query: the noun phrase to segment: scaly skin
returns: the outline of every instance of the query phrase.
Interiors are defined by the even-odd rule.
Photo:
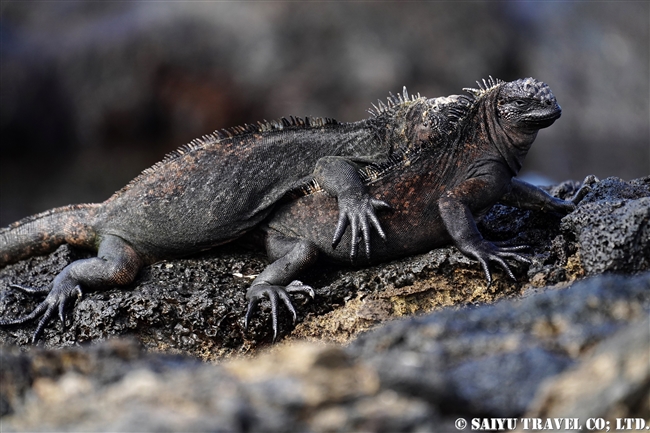
[[[371,240],[372,257],[358,259],[359,264],[377,263],[423,252],[452,243],[467,256],[479,261],[489,285],[492,279],[489,263],[494,262],[515,280],[506,260],[529,263],[529,259],[518,252],[527,246],[498,246],[484,239],[477,229],[476,222],[497,202],[528,209],[566,214],[574,210],[577,203],[585,195],[586,189],[580,190],[573,201],[565,201],[550,196],[543,190],[514,178],[539,129],[550,126],[562,113],[548,86],[531,78],[507,83],[491,80],[479,89],[469,89],[475,98],[467,105],[458,97],[429,99],[418,98],[381,111],[378,117],[405,119],[401,128],[385,128],[383,139],[387,141],[407,140],[419,149],[400,165],[378,177],[371,178],[366,184],[370,196],[390,204],[394,211],[381,214],[379,219],[385,235],[384,242],[375,239]],[[254,280],[247,295],[250,301],[247,321],[262,296],[271,297],[274,332],[277,321],[277,298],[281,299],[295,317],[295,312],[282,288],[291,282],[293,292],[302,285],[294,278],[321,257],[337,261],[347,261],[346,251],[357,243],[353,230],[342,237],[342,249],[331,249],[330,242],[338,210],[335,200],[323,190],[312,192],[277,209],[264,227],[269,258],[276,261]],[[312,288],[301,286],[307,291]]]
[[[263,296],[271,298],[274,331],[277,335],[277,304],[279,298],[296,317],[288,293],[302,291],[313,295],[313,290],[293,279],[322,254],[332,259],[361,264],[393,259],[453,242],[463,253],[479,261],[490,283],[489,261],[495,261],[512,277],[505,259],[529,261],[514,248],[498,247],[482,239],[474,221],[500,199],[509,199],[531,207],[566,213],[572,211],[574,204],[555,199],[533,187],[513,180],[538,130],[551,125],[561,111],[547,85],[530,79],[507,83],[491,81],[480,89],[468,89],[473,97],[459,96],[431,99],[402,96],[390,98],[388,106],[381,104],[372,118],[346,125],[327,119],[293,119],[236,128],[191,142],[143,173],[103,203],[60,208],[24,219],[0,231],[0,266],[36,254],[45,254],[64,242],[98,251],[97,257],[73,262],[45,289],[22,289],[49,294],[32,313],[22,318],[0,320],[0,325],[18,324],[40,317],[33,339],[37,339],[52,315],[58,311],[61,321],[67,301],[85,289],[130,284],[143,265],[204,250],[234,240],[252,229],[264,230],[271,263],[253,283],[247,294],[250,301],[246,322]],[[364,256],[357,258],[359,241],[363,241]],[[374,230],[383,241],[375,242],[370,233]],[[393,207],[391,212],[376,212]]]

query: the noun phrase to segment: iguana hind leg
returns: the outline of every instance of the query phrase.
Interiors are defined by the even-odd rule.
[[[319,251],[311,241],[304,239],[289,238],[278,234],[269,234],[267,238],[267,253],[273,262],[268,266],[257,276],[248,290],[246,296],[249,301],[248,309],[245,318],[245,327],[247,328],[250,319],[260,301],[266,296],[270,300],[272,313],[273,341],[277,338],[278,326],[278,299],[280,299],[292,314],[294,323],[296,319],[296,312],[287,293],[304,292],[314,298],[314,292],[312,288],[295,279],[298,274],[309,267],[317,260]]]
[[[82,288],[96,288],[130,284],[133,280],[144,263],[136,252],[127,242],[118,237],[109,235],[102,239],[99,248],[97,257],[75,261],[67,266],[55,277],[50,288],[33,289],[16,285],[11,286],[30,293],[47,293],[46,299],[37,306],[30,314],[14,319],[0,319],[0,325],[14,325],[24,323],[40,317],[38,324],[32,338],[33,342],[37,341],[52,316],[58,311],[60,320],[65,324],[64,317],[66,306],[73,297],[80,297],[82,293]]]

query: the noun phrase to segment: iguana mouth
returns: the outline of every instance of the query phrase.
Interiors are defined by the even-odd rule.
[[[522,118],[523,123],[527,126],[531,126],[537,129],[545,128],[551,126],[561,115],[562,111],[558,104],[557,106],[549,110],[540,111],[541,110],[530,113]]]

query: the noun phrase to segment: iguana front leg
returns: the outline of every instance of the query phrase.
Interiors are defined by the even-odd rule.
[[[490,181],[474,178],[464,182],[460,185],[444,194],[438,201],[438,207],[445,226],[455,245],[463,254],[478,261],[483,270],[489,285],[493,282],[489,266],[490,261],[496,261],[514,281],[515,277],[504,259],[509,258],[525,263],[531,263],[529,259],[515,252],[526,248],[526,246],[498,246],[484,239],[478,230],[470,206],[475,209],[484,209],[490,206],[495,201],[488,192],[495,188],[489,188]]]
[[[567,214],[575,210],[576,205],[580,202],[591,189],[591,185],[599,180],[595,176],[591,175],[586,177],[579,189],[571,200],[564,200],[551,196],[543,190],[535,186],[515,178],[511,180],[511,190],[502,197],[499,201],[500,203],[516,207],[523,209],[550,212],[556,212],[562,214]]]
[[[386,236],[374,210],[391,209],[390,205],[383,201],[371,198],[359,175],[357,167],[350,161],[343,157],[332,156],[321,158],[317,163],[314,173],[314,177],[321,187],[331,195],[337,198],[339,207],[339,216],[332,242],[332,247],[336,249],[348,225],[350,225],[352,239],[350,257],[353,262],[356,258],[360,233],[364,241],[366,254],[370,259],[371,241],[371,225],[385,242]]]
[[[313,264],[318,259],[318,248],[311,242],[304,239],[290,238],[277,234],[268,234],[266,243],[268,256],[273,262],[268,266],[257,276],[248,290],[246,296],[249,301],[248,309],[245,318],[245,327],[248,328],[248,324],[258,304],[265,296],[270,299],[272,314],[273,340],[277,338],[278,326],[278,297],[292,314],[294,323],[296,319],[296,312],[287,293],[294,292],[307,292],[313,299],[314,293],[312,288],[294,279],[298,274]]]

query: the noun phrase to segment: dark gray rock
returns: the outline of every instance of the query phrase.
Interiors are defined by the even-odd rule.
[[[650,176],[629,182],[625,182],[617,178],[607,178],[593,185],[592,191],[584,198],[577,210],[564,218],[562,222],[562,229],[576,237],[582,263],[587,273],[592,275],[611,271],[630,273],[650,269]]]
[[[542,385],[526,416],[533,417],[578,418],[584,420],[591,418],[633,418],[650,419],[650,317],[629,325],[601,343],[581,362],[559,375],[552,377]]]
[[[567,289],[553,290],[520,300],[505,300],[493,305],[460,309],[448,309],[427,316],[389,324],[375,331],[360,336],[349,349],[354,355],[376,366],[384,386],[426,399],[437,404],[444,410],[452,413],[462,407],[462,412],[476,416],[507,417],[521,416],[528,407],[543,381],[572,365],[593,346],[632,322],[643,320],[650,310],[650,273],[637,277],[609,276],[577,282]]]
[[[222,251],[202,258],[163,262],[144,268],[135,285],[130,287],[86,292],[73,308],[66,328],[54,320],[46,331],[43,339],[47,347],[63,347],[103,339],[115,335],[136,335],[146,346],[160,350],[187,351],[198,356],[220,348],[241,348],[244,343],[242,318],[245,311],[245,292],[250,280],[234,275],[259,273],[265,264],[257,253],[235,249]],[[88,255],[64,245],[51,255],[44,257],[35,257],[0,270],[0,302],[3,306],[3,315],[19,316],[43,299],[7,288],[11,283],[38,287],[47,286],[55,275],[69,262]],[[29,345],[29,326],[0,329],[1,337],[6,343]]]
[[[488,417],[498,413],[504,417],[513,417],[524,413],[535,395],[540,382],[563,371],[571,362],[569,357],[538,347],[533,347],[517,351],[479,356],[450,369],[448,373],[448,386],[455,391],[451,398],[445,398],[444,406],[451,411],[460,406],[464,408],[463,413],[468,414],[480,415]],[[499,374],[502,370],[506,374]]]
[[[26,353],[5,354],[2,371],[16,370],[15,365],[28,367],[24,378],[30,382],[32,388],[18,392],[3,386],[2,395],[13,402],[15,407],[3,420],[3,431],[200,431],[233,432],[313,431],[368,429],[381,432],[429,430],[435,427],[436,415],[425,403],[387,391],[380,390],[374,371],[361,363],[355,363],[340,348],[332,347],[297,345],[247,360],[240,360],[219,366],[199,363],[189,358],[144,353],[134,341],[122,340],[81,348],[70,348],[57,351],[31,349]]]
[[[520,300],[505,300],[491,306],[438,312],[424,317],[389,324],[363,336],[348,349],[320,344],[281,345],[259,356],[212,365],[182,356],[147,353],[133,340],[117,340],[58,350],[31,348],[24,350],[3,348],[0,367],[3,431],[220,431],[236,432],[313,431],[440,432],[454,431],[453,422],[457,417],[552,416],[646,416],[649,386],[648,355],[650,348],[647,316],[650,309],[650,272],[636,277],[600,276]]]

